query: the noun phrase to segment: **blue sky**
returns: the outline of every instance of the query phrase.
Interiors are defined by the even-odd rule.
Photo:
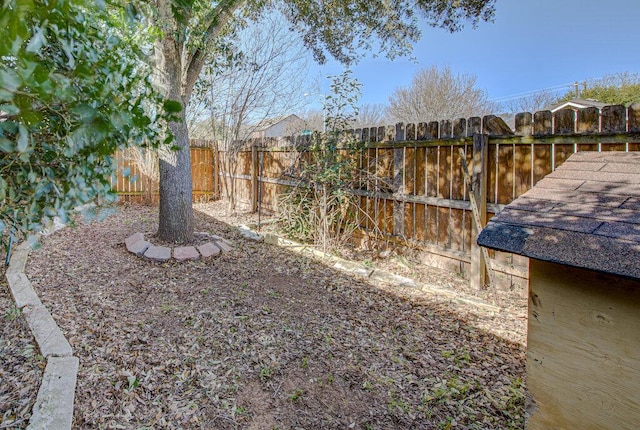
[[[392,62],[384,58],[368,58],[352,69],[355,75],[363,85],[361,103],[385,103],[395,88],[409,85],[414,74],[422,68],[449,65],[454,73],[476,74],[478,87],[487,91],[491,100],[542,89],[549,88],[623,71],[640,72],[640,0],[497,0],[494,23],[480,23],[476,30],[468,26],[461,32],[451,34],[444,30],[423,26],[423,36],[414,48],[415,62],[405,59],[397,59]],[[337,63],[330,63],[322,67],[313,67],[320,76],[339,73],[342,69]],[[323,91],[328,91],[328,82],[324,78]]]

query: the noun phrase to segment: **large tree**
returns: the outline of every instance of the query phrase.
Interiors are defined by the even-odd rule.
[[[234,21],[234,17],[255,16],[270,8],[279,7],[290,22],[292,30],[300,34],[306,46],[311,49],[317,62],[325,62],[328,55],[349,66],[366,52],[376,50],[392,58],[409,53],[413,44],[420,36],[418,21],[420,14],[432,25],[455,31],[466,21],[476,24],[479,20],[492,18],[495,0],[398,0],[391,2],[384,0],[216,0],[153,0],[153,18],[162,35],[156,46],[159,67],[165,93],[168,98],[180,101],[184,108],[188,107],[194,86],[210,52],[208,48],[217,41]],[[189,138],[183,109],[183,120],[170,123],[169,127],[179,151],[163,151],[160,156],[160,206],[158,235],[162,239],[172,242],[187,242],[193,237],[193,225]]]
[[[465,118],[492,113],[496,107],[488,99],[488,94],[483,90],[476,87],[477,77],[471,74],[456,74],[447,66],[441,69],[435,66],[421,70],[416,74],[409,86],[397,89],[389,98],[388,114],[395,122],[408,122],[413,123],[438,120],[451,120],[461,117]]]
[[[388,106],[380,103],[376,103],[374,104],[365,104],[358,107],[357,115],[354,120],[352,126],[354,128],[369,127],[385,125],[391,121],[388,116]]]

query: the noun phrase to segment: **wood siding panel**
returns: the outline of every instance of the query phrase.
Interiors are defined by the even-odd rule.
[[[531,260],[527,353],[527,387],[535,406],[528,421],[528,430],[539,430],[555,428],[596,429],[634,429],[640,421],[640,318],[640,282],[568,266]]]

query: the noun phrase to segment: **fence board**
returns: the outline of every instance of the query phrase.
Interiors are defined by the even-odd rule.
[[[487,183],[487,202],[492,203],[498,203],[498,198],[497,194],[499,189],[498,182],[499,175],[498,168],[499,170],[498,155],[498,145],[489,145],[488,147],[487,170],[488,174]]]
[[[607,106],[603,107],[602,112],[602,131],[606,133],[611,133],[622,132],[626,131],[626,117],[627,109],[622,105],[616,105],[612,106]]]
[[[596,144],[577,144],[577,150],[578,152],[583,151],[597,151],[598,149],[598,145]]]
[[[426,148],[420,147],[416,148],[415,157],[415,164],[416,168],[415,173],[415,178],[416,186],[415,191],[416,195],[426,195],[426,170],[427,172],[426,163]]]
[[[427,205],[426,210],[427,233],[426,242],[429,243],[436,244],[438,236],[438,210],[437,206]]]
[[[635,103],[628,107],[628,118],[627,131],[632,132],[640,132],[640,103]]]
[[[533,131],[534,135],[545,135],[552,134],[553,130],[553,114],[549,110],[545,111],[539,111],[534,113],[533,120]]]
[[[450,238],[450,216],[451,209],[447,207],[438,207],[437,213],[438,223],[437,244],[442,247],[446,249],[450,249],[451,245]]]
[[[533,177],[533,186],[544,177],[552,171],[551,144],[540,144],[535,146],[534,150]]]
[[[414,207],[415,203],[406,202],[408,203],[404,203],[404,207],[403,236],[408,239],[414,239],[415,233]]]
[[[451,180],[451,199],[458,200],[463,200],[465,192],[464,181],[461,165],[462,165],[461,157],[457,148],[452,148],[452,153]]]
[[[470,136],[481,131],[483,122],[479,117],[465,120],[420,122],[413,124],[363,128],[358,135],[370,145],[357,155],[355,162],[358,168],[351,173],[355,183],[354,190],[346,190],[356,195],[361,208],[357,219],[365,234],[379,232],[394,240],[405,238],[424,246],[434,259],[437,255],[448,260],[443,266],[467,267],[474,242],[467,190],[462,179],[458,149],[464,146],[469,163],[473,158]],[[519,136],[510,137],[497,117],[485,117],[493,120],[502,136],[486,138],[488,166],[481,179],[487,183],[487,217],[530,189],[533,185],[553,170],[575,151],[594,150],[640,150],[640,105],[628,108],[628,119],[621,123],[620,107],[604,108],[601,113],[593,109],[559,112],[555,116],[549,111],[519,114],[516,118],[516,132]],[[277,195],[293,182],[289,172],[298,171],[305,165],[316,161],[317,156],[308,152],[298,155],[288,148],[258,150],[264,161],[260,188],[263,193],[261,207],[277,210]],[[237,193],[248,199],[245,175],[249,178],[250,154],[244,154],[236,176],[238,181]],[[524,265],[527,261],[511,256],[497,255],[506,264]],[[335,156],[348,157],[347,151],[339,150]],[[597,134],[601,124],[608,134]]]
[[[572,144],[554,144],[554,168],[556,168],[562,164],[567,158],[575,152],[574,150],[575,146]]]
[[[497,184],[497,189],[496,202],[500,204],[508,204],[513,200],[514,186],[514,145],[498,145],[498,164],[496,168]]]
[[[601,151],[625,151],[626,149],[626,144],[624,143],[601,143],[600,145]]]
[[[467,136],[472,137],[474,134],[478,134],[482,132],[482,118],[478,117],[472,117],[468,119],[467,128]]]
[[[514,169],[515,173],[514,182],[515,182],[514,187],[515,195],[519,196],[523,194],[531,188],[532,178],[532,145],[514,145]]]
[[[451,208],[450,211],[450,249],[454,251],[459,251],[463,250],[464,244],[464,221],[463,217],[464,213],[464,210]]]
[[[577,133],[596,133],[599,131],[600,113],[599,109],[595,107],[590,107],[578,110],[577,117]]]
[[[467,122],[466,119],[462,118],[457,118],[453,123],[453,136],[454,138],[458,138],[465,137],[466,135]]]
[[[574,110],[568,108],[557,111],[553,114],[554,126],[554,134],[570,134],[575,133],[576,129],[576,114]]]
[[[523,136],[529,136],[533,134],[533,128],[532,130],[533,121],[533,117],[531,113],[527,112],[523,113],[518,113],[515,117],[515,134]]]
[[[404,155],[404,193],[409,194],[416,195],[416,157],[415,159],[416,149],[413,147],[406,147]]]
[[[388,234],[388,231],[386,227],[386,205],[387,199],[375,199],[376,213],[376,228],[384,234]]]
[[[427,224],[426,215],[426,205],[424,204],[416,203],[414,207],[415,209],[415,236],[416,240],[423,242],[427,242],[427,233],[426,228]]]
[[[439,171],[438,158],[439,148],[435,147],[430,147],[426,149],[427,165],[427,172],[426,176],[427,180],[426,187],[426,195],[430,197],[438,197],[438,169]]]
[[[427,132],[426,137],[431,140],[438,139],[440,135],[439,134],[439,122],[435,121],[433,121],[428,123],[427,128]]]
[[[450,148],[441,146],[437,149],[438,155],[438,160],[436,176],[437,189],[436,196],[442,198],[449,198],[450,194],[450,185],[448,181],[450,170],[450,166],[448,160],[449,155],[450,157]]]

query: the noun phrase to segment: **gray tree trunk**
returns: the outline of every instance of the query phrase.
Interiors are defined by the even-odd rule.
[[[158,237],[162,240],[173,243],[184,243],[192,240],[194,231],[192,204],[192,184],[189,136],[184,114],[189,101],[189,95],[184,94],[182,79],[182,66],[180,45],[169,37],[163,39],[156,48],[156,53],[159,57],[159,64],[162,72],[161,81],[166,95],[169,99],[182,102],[183,108],[181,115],[182,121],[169,123],[169,129],[174,137],[173,146],[180,147],[176,152],[163,147],[159,152],[159,194],[160,201]]]
[[[184,243],[192,240],[194,231],[192,204],[192,185],[190,151],[187,127],[185,122],[169,123],[169,128],[175,139],[173,143],[181,148],[177,151],[161,150],[159,159],[160,189],[159,225],[158,234],[160,239],[173,243]]]
[[[161,150],[159,154],[160,207],[158,237],[162,240],[174,243],[184,243],[192,240],[194,231],[192,204],[192,183],[189,138],[185,112],[188,106],[194,86],[206,60],[206,50],[195,46],[189,47],[185,40],[187,32],[183,22],[178,22],[171,0],[156,0],[155,4],[158,14],[157,23],[164,33],[162,38],[156,43],[155,52],[158,84],[168,99],[182,102],[183,107],[181,121],[169,123],[169,129],[174,135],[173,145],[179,147],[178,151]],[[214,9],[205,14],[210,21],[202,24],[208,26],[202,42],[206,45],[218,37],[220,30],[244,2],[240,0],[228,0],[215,3]]]

